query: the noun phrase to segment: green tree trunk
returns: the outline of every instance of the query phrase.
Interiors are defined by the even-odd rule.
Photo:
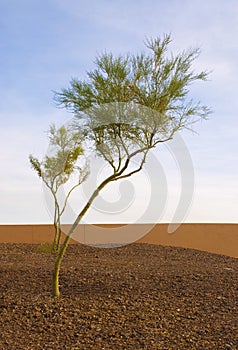
[[[59,253],[60,248],[61,236],[61,227],[60,216],[59,207],[57,202],[55,199],[55,206],[54,223],[54,230],[55,228],[54,240],[52,246],[52,252],[55,253]]]
[[[59,274],[62,261],[64,256],[71,237],[71,236],[78,225],[79,224],[94,200],[98,195],[99,193],[106,185],[108,183],[113,179],[115,178],[115,173],[108,178],[102,182],[98,188],[94,191],[89,200],[85,206],[76,219],[74,223],[71,227],[62,245],[57,257],[55,264],[53,273],[52,286],[52,296],[55,297],[60,297],[59,282]]]
[[[58,235],[56,245],[56,252],[59,252],[60,248],[61,239],[62,233],[61,228],[61,224],[59,224],[58,231]]]
[[[58,252],[57,248],[57,244],[59,235],[59,229],[58,224],[55,220],[54,223],[54,229],[55,231],[54,236],[54,240],[52,246],[52,252],[54,253]]]
[[[76,220],[70,229],[62,245],[57,257],[55,264],[53,273],[52,288],[52,296],[54,297],[58,297],[60,296],[59,283],[59,274],[62,261],[64,256],[72,234],[84,215],[88,209],[90,205],[86,205],[84,209],[77,218]]]
[[[53,273],[52,286],[52,296],[54,297],[58,297],[60,296],[59,283],[59,275],[61,264],[63,258],[68,245],[70,240],[70,235],[67,235],[61,248],[59,252],[58,256],[56,260],[54,269]]]

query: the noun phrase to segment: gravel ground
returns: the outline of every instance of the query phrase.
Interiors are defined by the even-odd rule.
[[[120,248],[108,249],[94,248],[82,245],[70,245],[63,262],[60,279],[62,295],[60,299],[51,298],[51,273],[56,256],[46,253],[38,253],[37,245],[21,244],[0,244],[0,350],[35,350],[122,349],[128,350],[145,349],[182,349],[208,349],[219,350],[238,349],[238,331],[237,326],[238,314],[237,305],[238,259],[189,249],[165,247],[145,244],[134,244]]]

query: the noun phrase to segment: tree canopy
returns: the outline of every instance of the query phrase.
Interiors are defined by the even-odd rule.
[[[65,107],[80,117],[80,113],[95,106],[115,102],[133,102],[157,111],[162,115],[166,114],[167,117],[173,119],[175,125],[179,128],[187,127],[192,123],[199,118],[205,118],[209,113],[209,108],[203,105],[199,102],[195,102],[188,97],[190,85],[196,81],[205,81],[209,75],[207,71],[194,72],[192,67],[193,63],[198,57],[200,53],[200,49],[196,48],[183,51],[175,55],[168,53],[168,49],[171,42],[171,35],[165,35],[164,38],[147,39],[146,46],[148,53],[120,55],[115,58],[112,53],[104,53],[98,56],[95,60],[95,69],[87,73],[87,80],[80,80],[76,78],[71,80],[69,88],[64,89],[60,92],[55,94],[55,99],[58,104]]]

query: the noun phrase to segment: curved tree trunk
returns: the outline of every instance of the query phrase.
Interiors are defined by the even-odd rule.
[[[112,175],[100,184],[96,190],[94,191],[89,200],[83,209],[77,217],[75,221],[71,227],[62,245],[57,257],[55,264],[53,273],[52,288],[52,296],[54,297],[58,297],[60,296],[59,283],[59,275],[61,264],[72,234],[77,226],[79,224],[94,200],[98,195],[99,193],[106,185],[108,183],[114,178],[115,178],[115,175]]]
[[[61,263],[68,245],[70,240],[70,235],[67,235],[63,244],[59,252],[58,256],[56,260],[54,269],[53,273],[52,288],[52,294],[54,297],[58,297],[60,296],[59,283],[59,274]]]
[[[62,261],[64,256],[72,234],[84,215],[90,206],[88,202],[84,209],[79,215],[70,229],[62,245],[57,257],[55,264],[53,273],[52,288],[52,296],[54,297],[58,297],[60,296],[59,283],[59,275],[61,264]]]

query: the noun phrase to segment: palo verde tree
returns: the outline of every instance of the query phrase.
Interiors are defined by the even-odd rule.
[[[172,138],[176,132],[184,128],[190,128],[195,121],[206,118],[209,113],[209,109],[200,103],[189,99],[189,86],[196,81],[205,81],[207,77],[207,72],[194,72],[192,68],[193,63],[200,53],[198,49],[191,49],[172,56],[167,52],[171,39],[169,35],[165,35],[163,39],[159,38],[147,40],[146,45],[149,53],[136,55],[132,54],[114,57],[111,53],[105,53],[97,57],[95,61],[96,68],[92,71],[87,73],[87,79],[83,81],[74,78],[70,83],[70,87],[55,95],[56,101],[62,106],[74,113],[75,128],[83,131],[96,153],[111,167],[111,171],[105,179],[96,187],[91,196],[73,223],[63,243],[56,259],[53,275],[53,296],[59,296],[59,275],[61,263],[65,253],[71,236],[89,208],[102,189],[108,184],[133,175],[142,169],[149,151],[160,143],[166,142]],[[133,161],[137,157],[137,166],[133,166]]]
[[[57,129],[55,125],[51,125],[48,133],[49,143],[49,148],[53,150],[52,155],[46,155],[42,161],[40,161],[35,157],[31,155],[29,156],[29,160],[33,169],[34,169],[42,180],[44,184],[49,190],[52,196],[54,204],[54,226],[55,232],[52,247],[52,252],[59,252],[62,235],[61,224],[61,218],[66,208],[68,199],[73,191],[75,189],[84,181],[87,175],[87,165],[81,166],[77,165],[78,158],[83,155],[84,152],[82,146],[82,136],[79,132],[74,130],[71,126],[62,126]],[[60,201],[59,196],[59,192],[62,186],[67,183],[73,174],[77,174],[77,180],[67,193],[67,194],[62,204]]]

